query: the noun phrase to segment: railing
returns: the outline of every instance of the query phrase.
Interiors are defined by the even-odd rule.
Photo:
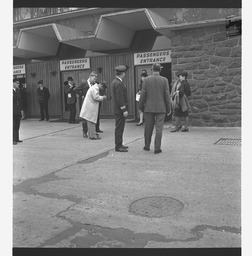
[[[68,7],[59,7],[57,8],[14,8],[13,11],[13,22],[17,22],[25,20],[35,19],[36,18],[54,15],[62,13],[71,12],[82,9],[88,9],[86,8]]]

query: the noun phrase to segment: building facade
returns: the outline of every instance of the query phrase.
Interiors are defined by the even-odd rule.
[[[141,71],[145,68],[150,75],[153,62],[160,62],[163,67],[161,75],[167,77],[171,87],[176,77],[176,73],[181,70],[187,71],[189,75],[188,80],[191,86],[192,94],[190,98],[191,110],[191,125],[198,126],[241,126],[241,9],[167,8],[134,9],[118,8],[18,8],[13,10],[14,23],[13,34],[14,76],[19,78],[25,84],[28,95],[27,117],[39,117],[39,108],[36,92],[38,80],[43,79],[51,94],[49,106],[51,116],[57,118],[68,118],[68,112],[66,108],[63,84],[68,76],[72,76],[77,85],[83,77],[87,79],[90,72],[97,71],[99,81],[106,81],[109,85],[114,78],[114,66],[121,64],[129,65],[129,69],[126,74],[125,81],[128,88],[129,108],[129,118],[137,118],[135,95],[138,89]],[[110,87],[108,86],[108,100],[103,104],[101,113],[102,117],[113,117],[110,95]]]

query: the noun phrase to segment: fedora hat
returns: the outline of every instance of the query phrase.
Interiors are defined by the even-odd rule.
[[[73,78],[72,77],[68,77],[67,80],[69,81],[73,81]]]

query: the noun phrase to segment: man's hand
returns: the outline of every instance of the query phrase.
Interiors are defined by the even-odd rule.
[[[124,111],[126,112],[123,112],[123,116],[126,117],[128,116],[128,111]]]
[[[103,99],[104,101],[107,97],[105,94],[103,97]]]

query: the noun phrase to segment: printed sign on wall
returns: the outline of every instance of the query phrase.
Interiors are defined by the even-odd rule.
[[[13,75],[18,75],[25,74],[25,64],[21,64],[19,65],[14,65],[13,68]]]
[[[79,59],[72,59],[64,60],[60,61],[60,71],[76,70],[81,69],[90,69],[90,58],[81,58]]]
[[[163,50],[161,51],[146,52],[140,53],[135,53],[134,56],[134,65],[141,65],[157,63],[170,63],[171,61],[171,50]]]

